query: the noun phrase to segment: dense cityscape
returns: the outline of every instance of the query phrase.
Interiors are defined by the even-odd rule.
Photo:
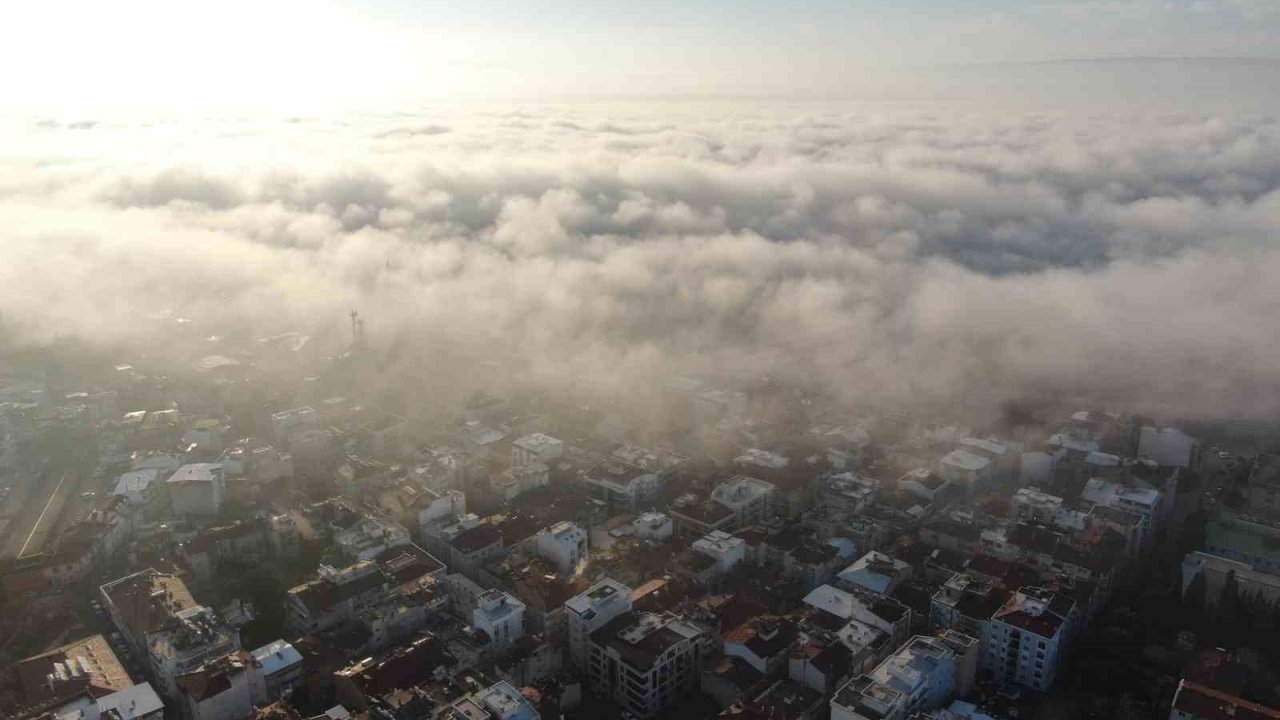
[[[456,410],[425,407],[374,382],[383,361],[365,339],[365,319],[353,311],[347,334],[326,345],[302,333],[181,344],[206,331],[185,317],[154,320],[175,346],[198,348],[178,364],[174,352],[116,357],[66,341],[35,349],[7,344],[0,379],[0,534],[3,546],[0,706],[8,718],[52,720],[531,720],[559,718],[721,718],[729,720],[961,720],[1110,717],[1249,720],[1280,717],[1276,675],[1280,597],[1280,466],[1273,425],[1146,417],[1121,410],[1010,402],[1001,416],[980,427],[882,408],[851,412],[819,391],[766,377],[742,385],[674,374],[653,391],[646,417],[515,386],[475,392]]]

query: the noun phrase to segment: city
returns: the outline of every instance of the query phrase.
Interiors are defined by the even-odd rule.
[[[448,421],[360,395],[359,373],[376,363],[355,312],[346,346],[334,356],[308,355],[306,337],[268,338],[192,360],[186,372],[163,376],[142,365],[58,361],[52,353],[11,350],[3,388],[3,648],[12,670],[3,687],[7,717],[223,720],[379,718],[384,720],[705,717],[792,720],[978,720],[1019,717],[1277,718],[1274,642],[1253,643],[1280,623],[1280,456],[1249,451],[1249,426],[1171,425],[1133,414],[1082,410],[975,430],[889,410],[854,415],[806,390],[767,379],[741,390],[676,375],[661,387],[661,402],[682,425],[651,430],[622,412],[568,406],[528,393],[507,397],[478,392]],[[264,385],[263,369],[290,363],[304,382]]]

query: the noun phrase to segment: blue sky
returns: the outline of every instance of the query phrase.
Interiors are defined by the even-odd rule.
[[[945,0],[868,0],[792,2],[761,0],[649,0],[507,0],[228,0],[215,4],[185,0],[50,0],[18,5],[9,15],[0,63],[25,70],[7,77],[0,108],[315,107],[455,98],[702,95],[835,95],[915,85],[902,73],[937,72],[963,66],[1117,57],[1247,57],[1280,59],[1280,0]]]

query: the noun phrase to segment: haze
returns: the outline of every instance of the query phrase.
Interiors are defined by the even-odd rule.
[[[896,403],[977,414],[1022,396],[1082,398],[1176,414],[1269,416],[1280,408],[1280,338],[1267,330],[1280,306],[1276,229],[1280,222],[1280,128],[1275,121],[1280,13],[1266,1],[1021,3],[985,3],[613,4],[280,3],[207,5],[46,3],[21,8],[1,60],[11,67],[0,158],[0,307],[8,333],[23,345],[72,338],[110,349],[156,343],[154,318],[181,316],[259,334],[293,330],[343,339],[349,310],[359,309],[392,377],[451,388],[478,363],[502,362],[520,382],[639,396],[670,375],[779,376],[822,384],[846,403]]]

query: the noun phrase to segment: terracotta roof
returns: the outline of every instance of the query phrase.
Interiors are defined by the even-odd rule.
[[[1263,706],[1211,688],[1184,680],[1180,685],[1173,704],[1174,709],[1191,716],[1195,720],[1280,720],[1280,710]]]

